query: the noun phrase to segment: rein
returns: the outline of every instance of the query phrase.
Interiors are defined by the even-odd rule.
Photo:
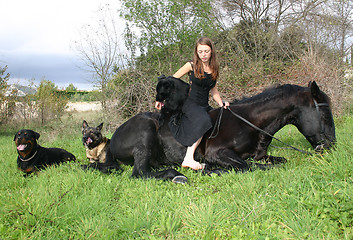
[[[218,116],[216,121],[215,126],[212,131],[209,137],[208,138],[208,139],[212,139],[218,136],[221,120],[223,113],[224,109],[225,108],[221,107],[220,112]],[[214,136],[215,130],[217,130],[217,132]]]
[[[227,108],[233,115],[249,125],[250,126],[264,134],[278,141],[287,146],[291,149],[304,153],[309,155],[313,155],[310,152],[296,148],[284,142],[270,134],[258,127],[239,115],[234,112],[229,108],[231,107],[227,107]],[[223,113],[224,108],[222,106],[218,117],[216,121],[215,127],[214,127],[212,132],[209,138],[208,139],[216,138],[219,132],[219,131],[221,120]],[[217,132],[214,136],[214,133],[217,128]]]

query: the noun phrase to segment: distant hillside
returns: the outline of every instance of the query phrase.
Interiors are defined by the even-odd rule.
[[[35,94],[37,90],[34,88],[26,86],[19,85],[17,84],[13,84],[13,86],[17,88],[17,89],[22,91],[23,92],[27,95],[28,94]]]
[[[11,84],[6,91],[5,95],[8,96],[13,95],[18,96],[22,96],[31,95],[36,93],[36,89],[26,86],[24,86],[16,84]]]

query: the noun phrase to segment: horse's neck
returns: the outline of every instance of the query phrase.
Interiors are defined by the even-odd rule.
[[[284,101],[284,102],[280,104],[276,103],[257,104],[253,104],[250,108],[252,112],[251,116],[253,116],[253,120],[257,126],[265,130],[266,129],[272,134],[273,134],[283,127],[288,124],[291,116],[291,112],[293,111],[293,105],[290,104]]]

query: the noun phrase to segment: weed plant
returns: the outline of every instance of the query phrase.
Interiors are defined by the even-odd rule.
[[[353,116],[344,116],[336,120],[337,145],[332,151],[311,156],[290,150],[271,147],[270,154],[287,158],[288,162],[282,166],[266,171],[257,170],[244,173],[231,172],[220,176],[206,176],[188,169],[178,169],[190,179],[186,185],[178,185],[171,182],[152,179],[134,179],[130,177],[133,168],[125,165],[123,174],[103,174],[97,171],[82,171],[79,164],[86,163],[85,150],[81,141],[81,119],[69,121],[71,128],[59,123],[54,127],[33,129],[43,134],[38,142],[45,147],[62,147],[75,154],[78,162],[51,167],[31,177],[24,178],[16,166],[17,154],[13,139],[16,129],[1,129],[0,136],[1,167],[0,178],[0,239],[353,239],[353,191],[352,132]],[[288,126],[275,135],[289,144],[306,150],[310,150],[310,145],[294,127]]]

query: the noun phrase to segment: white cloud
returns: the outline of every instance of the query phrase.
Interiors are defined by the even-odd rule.
[[[75,84],[88,85],[92,87],[87,79],[87,75],[77,67],[78,61],[72,49],[72,43],[79,38],[78,32],[84,24],[89,24],[97,18],[98,9],[102,6],[109,3],[112,9],[118,9],[118,0],[57,0],[53,1],[43,0],[13,0],[11,1],[2,1],[1,5],[0,24],[0,66],[8,65],[8,71],[13,79],[29,79],[34,78],[39,79],[45,76],[48,80],[55,81],[57,85],[70,81]]]
[[[0,37],[1,41],[0,50],[14,50],[20,52],[57,52],[66,53],[70,51],[69,45],[71,41],[78,37],[76,33],[82,25],[90,22],[98,9],[103,2],[96,0],[70,0],[52,1],[42,0],[26,1],[28,0],[18,1],[5,1],[2,5],[2,13],[0,16]]]

